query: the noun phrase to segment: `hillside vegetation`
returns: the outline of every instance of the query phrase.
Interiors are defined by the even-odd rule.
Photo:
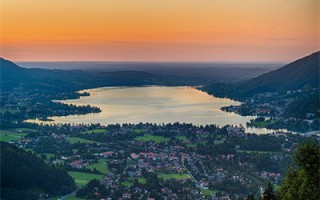
[[[319,88],[320,60],[320,52],[315,52],[315,53],[295,61],[283,67],[278,69],[261,75],[255,78],[245,81],[241,83],[233,84],[223,84],[217,83],[206,86],[202,88],[209,93],[217,96],[232,97],[232,98],[241,99],[252,96],[258,93],[271,92],[286,92],[292,90],[297,90],[305,88],[303,87],[315,88]]]
[[[42,160],[31,153],[18,148],[15,146],[4,142],[0,142],[1,152],[0,156],[1,170],[1,199],[38,199],[41,193],[51,196],[67,194],[75,190],[75,184],[72,178],[62,169],[48,165]]]

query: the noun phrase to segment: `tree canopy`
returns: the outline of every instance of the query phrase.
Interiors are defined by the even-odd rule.
[[[305,144],[298,147],[296,152],[294,156],[294,165],[290,167],[285,178],[283,183],[279,191],[278,195],[280,199],[288,200],[290,199],[303,200],[307,199],[310,200],[314,200],[319,199],[320,195],[320,145],[313,142],[306,142]]]

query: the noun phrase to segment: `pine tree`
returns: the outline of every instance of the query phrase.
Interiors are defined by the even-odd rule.
[[[279,199],[288,200],[294,199],[299,200],[306,200],[304,199],[313,200],[318,200],[320,196],[320,145],[313,142],[307,142],[303,145],[300,145],[297,150],[294,156],[294,165],[290,167],[284,180],[279,191],[278,195]]]
[[[266,189],[264,191],[262,195],[262,196],[261,200],[275,200],[276,198],[274,193],[273,188],[270,182],[269,182]]]
[[[252,194],[248,195],[246,200],[254,200],[254,196],[255,195]]]

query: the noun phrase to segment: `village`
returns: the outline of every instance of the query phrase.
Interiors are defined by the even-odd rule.
[[[198,126],[177,123],[161,125],[140,123],[135,125],[130,124],[102,126],[98,124],[92,125],[66,125],[44,126],[31,125],[29,129],[14,130],[22,136],[8,142],[36,154],[48,163],[65,169],[74,179],[80,190],[93,180],[99,180],[106,190],[103,197],[107,199],[156,199],[160,198],[165,199],[234,199],[243,198],[250,194],[259,195],[259,189],[264,187],[269,182],[273,184],[275,188],[280,184],[292,159],[292,154],[298,143],[308,139],[319,140],[317,136],[306,137],[302,135],[283,132],[275,132],[271,134],[263,135],[249,134],[245,133],[242,127],[232,126],[218,127],[214,125]],[[97,197],[102,194],[96,193]]]
[[[230,106],[224,107],[221,109],[228,112],[232,112],[240,114],[244,116],[254,115],[259,117],[252,121],[247,124],[248,126],[259,127],[263,127],[271,129],[283,129],[285,128],[291,131],[298,132],[310,132],[319,130],[319,123],[320,125],[319,116],[320,111],[315,108],[310,110],[306,108],[305,109],[306,105],[313,104],[318,98],[319,88],[310,88],[306,86],[304,89],[294,90],[290,90],[284,93],[270,92],[260,93],[251,97],[246,99],[241,105],[237,106]],[[308,103],[296,102],[294,101],[302,97],[304,97]]]

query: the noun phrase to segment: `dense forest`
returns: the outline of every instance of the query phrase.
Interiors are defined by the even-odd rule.
[[[75,190],[75,184],[72,178],[62,169],[51,166],[47,164],[42,160],[33,154],[8,143],[0,142],[1,152],[0,156],[1,170],[1,199],[14,199],[18,200],[25,199],[38,199],[40,194],[47,196],[54,196],[67,194]]]
[[[307,199],[313,200],[319,199],[320,195],[320,145],[313,142],[308,142],[303,145],[299,146],[294,156],[294,163],[289,169],[280,190],[278,194],[279,199],[287,200],[292,199],[302,200]]]

